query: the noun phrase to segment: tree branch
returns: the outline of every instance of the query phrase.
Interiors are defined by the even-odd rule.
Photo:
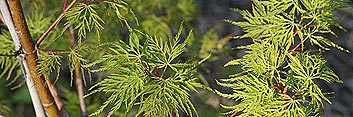
[[[296,45],[290,49],[289,54],[293,54],[296,50],[297,52],[298,46],[299,48],[302,43],[301,41],[298,41]]]
[[[38,48],[36,49],[40,52],[51,53],[65,53],[65,50],[49,50]]]
[[[8,0],[8,4],[10,8],[11,13],[16,29],[16,31],[19,35],[20,41],[22,45],[21,46],[26,54],[25,55],[25,62],[28,66],[28,69],[29,73],[25,72],[25,74],[30,75],[35,87],[36,88],[40,98],[42,104],[46,112],[49,117],[56,117],[60,116],[59,111],[48,89],[45,85],[44,82],[45,82],[44,78],[40,77],[37,68],[37,56],[34,42],[33,42],[24,18],[22,7],[19,0]]]
[[[51,94],[53,96],[54,100],[57,105],[57,107],[61,112],[63,117],[69,117],[69,115],[66,110],[62,101],[61,100],[60,96],[58,94],[56,89],[50,79],[49,77],[46,81],[47,84]]]
[[[45,115],[43,108],[41,105],[40,99],[37,91],[35,87],[34,86],[33,88],[34,84],[31,79],[31,76],[27,74],[27,75],[24,73],[29,73],[28,66],[26,63],[23,55],[16,55],[17,59],[18,59],[21,66],[22,71],[25,75],[25,78],[26,82],[31,98],[35,112],[35,114],[39,117],[44,117]],[[1,21],[2,19],[3,23],[7,25],[7,29],[8,28],[15,46],[15,49],[18,50],[22,49],[21,46],[18,34],[16,32],[15,27],[13,23],[11,15],[9,11],[9,9],[5,0],[0,0],[0,7],[2,15],[0,16],[2,16]]]
[[[73,6],[77,1],[78,0],[73,0],[62,12],[57,18],[46,30],[38,39],[36,43],[38,47],[39,47],[39,46],[41,43],[49,33],[52,29],[56,27],[56,26],[64,16],[69,9],[71,9]]]

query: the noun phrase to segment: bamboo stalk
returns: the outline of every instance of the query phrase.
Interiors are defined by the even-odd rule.
[[[19,34],[21,45],[25,54],[25,60],[27,65],[30,72],[29,73],[34,84],[33,88],[34,87],[36,88],[40,98],[42,104],[45,110],[47,115],[50,117],[56,117],[60,116],[59,111],[48,88],[46,87],[44,78],[40,77],[37,68],[37,57],[35,44],[32,40],[23,14],[22,7],[19,0],[8,0],[8,4],[10,8],[11,13],[16,28],[16,32]]]

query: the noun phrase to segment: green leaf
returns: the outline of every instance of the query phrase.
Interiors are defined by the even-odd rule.
[[[191,34],[191,30],[183,43],[180,38],[182,30],[182,26],[181,25],[179,31],[173,39],[167,39],[156,36],[152,36],[135,29],[129,29],[130,33],[128,43],[121,41],[111,44],[108,52],[100,59],[86,66],[101,65],[99,69],[91,70],[96,72],[107,71],[110,73],[107,78],[105,78],[97,84],[92,87],[93,91],[86,96],[88,96],[99,92],[103,92],[110,96],[108,98],[102,105],[99,110],[91,115],[96,115],[102,112],[112,104],[108,117],[122,108],[126,108],[128,112],[137,106],[139,110],[137,111],[136,116],[142,115],[151,117],[158,116],[172,116],[174,112],[178,117],[179,115],[178,111],[182,111],[189,116],[197,115],[197,112],[194,106],[190,100],[190,91],[196,91],[196,88],[205,88],[202,84],[196,82],[196,78],[194,76],[197,64],[183,62],[176,60],[184,51],[187,42]]]
[[[80,3],[79,5],[72,8],[65,14],[67,21],[65,24],[64,30],[65,29],[66,29],[73,25],[74,25],[74,29],[78,31],[78,39],[86,38],[87,36],[87,32],[85,31],[91,31],[94,29],[98,36],[99,37],[101,32],[103,29],[102,23],[103,25],[104,23],[103,19],[99,16],[96,10],[97,9],[97,5],[93,4],[86,4]]]
[[[335,9],[345,7],[343,1],[307,0],[254,0],[253,5],[251,10],[233,10],[240,13],[246,21],[236,21],[226,20],[226,22],[239,26],[244,30],[245,34],[236,38],[250,38],[253,42],[252,44],[238,47],[238,49],[245,49],[247,54],[240,58],[227,62],[224,67],[233,65],[241,67],[242,72],[237,71],[227,79],[216,81],[218,85],[230,88],[234,91],[230,93],[215,92],[219,95],[236,101],[236,105],[220,105],[229,111],[225,113],[237,116],[289,116],[293,117],[312,116],[319,116],[323,105],[323,101],[331,103],[317,84],[316,81],[321,80],[331,83],[338,82],[342,82],[334,72],[326,66],[326,62],[321,56],[320,52],[307,49],[305,43],[307,40],[325,50],[329,50],[329,47],[334,47],[345,52],[349,52],[328,39],[321,36],[323,34],[330,34],[335,35],[331,29],[335,26],[340,28],[333,13]]]

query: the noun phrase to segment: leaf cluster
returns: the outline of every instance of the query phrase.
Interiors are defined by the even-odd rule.
[[[61,64],[62,56],[57,55],[52,53],[40,53],[38,56],[38,64],[37,68],[39,72],[39,74],[43,75],[45,79],[48,79],[51,73],[56,72],[56,80],[60,79],[59,78],[60,73],[61,69]]]
[[[336,74],[325,65],[326,61],[320,57],[321,52],[307,49],[304,43],[308,41],[324,50],[329,50],[329,47],[334,47],[343,51],[347,51],[323,36],[323,34],[330,34],[335,35],[331,28],[336,26],[340,28],[332,12],[338,8],[344,7],[343,1],[330,0],[254,0],[251,11],[235,10],[241,13],[246,21],[240,22],[227,20],[226,21],[243,28],[246,33],[238,38],[251,38],[254,44],[238,47],[241,49],[246,49],[248,53],[241,58],[230,61],[224,66],[237,65],[242,67],[242,72],[231,75],[229,79],[224,79],[216,82],[220,85],[234,89],[232,94],[227,94],[217,91],[219,95],[236,100],[240,103],[232,106],[223,105],[224,108],[232,110],[225,114],[230,114],[242,116],[320,116],[320,112],[323,106],[323,100],[330,102],[317,84],[317,81],[322,80],[330,83],[337,82],[341,82]]]
[[[87,38],[87,32],[91,32],[94,30],[95,34],[97,34],[97,37],[100,38],[103,28],[104,30],[104,25],[105,21],[101,18],[103,13],[110,11],[115,11],[116,16],[121,20],[124,25],[128,26],[127,21],[125,15],[128,14],[134,18],[137,22],[137,19],[135,15],[127,3],[121,0],[107,0],[109,1],[104,1],[96,3],[92,3],[88,4],[81,3],[78,5],[69,10],[65,15],[65,17],[67,21],[64,25],[64,29],[68,29],[72,25],[74,30],[77,30],[79,42],[82,39]]]
[[[0,104],[0,115],[3,116],[10,116],[12,113],[11,109],[7,106],[1,103]]]
[[[130,29],[130,36],[128,42],[119,41],[110,45],[109,52],[100,59],[90,65],[102,64],[100,68],[94,71],[114,71],[114,72],[91,88],[92,92],[88,96],[98,92],[103,92],[109,95],[109,97],[103,104],[98,111],[91,115],[97,115],[110,105],[112,105],[111,111],[108,114],[111,115],[122,107],[128,108],[126,112],[130,112],[133,107],[139,107],[136,116],[142,115],[147,116],[171,116],[175,115],[180,116],[179,111],[185,112],[188,116],[193,116],[193,113],[196,113],[196,109],[190,100],[190,96],[189,91],[196,91],[196,87],[202,87],[204,86],[196,82],[196,79],[193,75],[195,71],[195,67],[200,63],[187,63],[176,60],[182,54],[189,36],[182,43],[180,38],[182,26],[179,30],[175,37],[171,39],[160,38],[156,36],[151,36],[134,29]],[[139,41],[141,40],[146,40],[143,42]]]
[[[66,21],[64,25],[62,33],[64,33],[64,31],[72,26],[74,31],[77,31],[78,40],[76,45],[70,47],[67,58],[70,71],[71,75],[71,86],[74,77],[73,75],[76,69],[81,75],[85,85],[87,84],[86,77],[87,75],[90,80],[92,80],[90,68],[87,65],[90,59],[94,59],[100,57],[99,55],[103,54],[104,51],[97,52],[95,55],[89,53],[97,50],[97,45],[101,44],[101,38],[103,38],[101,35],[104,30],[105,22],[103,18],[106,14],[103,15],[103,13],[113,11],[120,20],[125,26],[129,27],[125,15],[130,13],[135,19],[135,15],[129,7],[128,4],[121,0],[107,0],[109,1],[92,2],[87,4],[81,3],[75,6],[71,9],[65,14],[65,19]]]
[[[71,89],[62,86],[58,87],[61,89],[62,93],[63,103],[65,106],[66,110],[70,110],[68,112],[70,116],[81,116],[80,102],[79,101],[77,97],[78,97],[78,94],[75,92],[69,90]],[[93,112],[97,110],[98,107],[99,109],[100,103],[97,102],[101,102],[100,98],[94,97],[89,97],[85,99],[85,104],[87,105],[86,110],[87,108],[87,112]],[[103,113],[99,115],[102,116],[103,116]]]
[[[95,4],[86,4],[80,3],[78,6],[74,7],[69,11],[65,14],[68,22],[65,23],[65,29],[69,28],[71,26],[76,25],[72,28],[78,31],[78,37],[79,39],[86,38],[87,34],[86,32],[87,30],[90,31],[94,30],[99,36],[100,33],[102,29],[103,31],[103,27],[102,25],[104,22],[98,14],[96,10],[98,6]]]
[[[20,64],[17,59],[16,56],[16,51],[13,43],[11,39],[10,33],[4,30],[0,36],[0,42],[2,42],[2,44],[0,44],[0,52],[2,56],[0,56],[0,70],[2,71],[0,74],[0,78],[5,78],[10,81],[7,85],[8,86],[12,85],[21,79],[18,79],[24,74],[21,74]],[[22,82],[13,88],[15,88],[20,86],[25,82],[21,81]]]

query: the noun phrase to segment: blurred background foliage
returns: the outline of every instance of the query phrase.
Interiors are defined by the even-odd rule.
[[[201,83],[218,90],[223,90],[223,92],[230,92],[230,89],[220,87],[216,85],[215,78],[225,78],[231,73],[241,69],[238,67],[222,67],[225,63],[234,58],[238,58],[245,54],[244,50],[237,50],[232,48],[242,45],[250,44],[250,40],[246,39],[231,39],[235,35],[241,35],[242,32],[240,28],[224,22],[225,18],[236,21],[242,21],[241,15],[230,10],[230,8],[247,9],[251,8],[251,0],[125,0],[136,16],[137,20],[127,12],[122,13],[129,22],[131,26],[136,28],[151,35],[157,35],[164,38],[173,38],[176,33],[181,22],[184,22],[184,37],[190,29],[194,29],[192,37],[187,46],[186,51],[181,58],[195,58],[196,61],[206,57],[211,54],[210,58],[198,68],[198,75]],[[352,78],[353,74],[353,54],[340,52],[332,47],[332,51],[325,53],[328,63],[340,77],[344,82],[344,84],[334,84],[330,85],[322,83],[322,89],[335,92],[334,98],[332,98],[333,105],[325,104],[325,116],[353,116],[353,82]],[[12,74],[10,79],[5,76],[1,76],[0,81],[0,114],[12,116],[23,117],[34,116],[34,112],[26,85],[10,90],[21,83],[23,78],[15,75],[19,70]],[[21,1],[26,15],[26,20],[33,39],[36,40],[41,34],[61,12],[63,7],[61,0],[28,0]],[[99,47],[104,48],[104,43],[127,39],[129,33],[123,23],[118,21],[116,14],[110,10],[111,8],[103,4],[98,4],[97,10],[99,15],[105,21],[101,35],[101,39],[95,34],[88,33],[86,39],[86,44],[91,45],[103,45]],[[197,93],[192,94],[192,99],[201,117],[224,117],[221,113],[226,111],[220,108],[219,104],[233,105],[235,102],[220,97],[208,91],[201,90]],[[80,109],[75,86],[70,86],[70,72],[66,62],[68,58],[64,56],[59,79],[55,86],[57,87],[59,94],[63,99],[66,108],[72,117],[80,116]],[[347,16],[340,21],[348,32],[344,32],[337,29],[339,40],[332,38],[335,42],[351,51],[353,50],[353,22],[353,11],[349,9],[341,9],[336,13],[341,16]],[[48,36],[40,48],[70,51],[70,44],[68,34],[63,31],[65,21],[63,19],[60,24]],[[85,98],[88,112],[91,113],[98,109],[106,95],[96,95]],[[105,74],[93,74],[93,79],[86,87],[85,94],[90,86],[100,80]],[[103,52],[94,49],[94,53],[88,53],[87,59],[92,59],[102,56]],[[10,49],[1,47],[1,53],[6,53]],[[1,33],[6,33],[4,24],[1,24]],[[14,80],[15,84],[7,85],[17,77],[21,80]],[[117,117],[122,115],[125,110],[121,110],[122,113],[116,112]],[[53,80],[56,76],[55,73],[50,75]],[[82,51],[87,53],[90,48],[86,48]],[[0,67],[1,74],[5,67]]]

